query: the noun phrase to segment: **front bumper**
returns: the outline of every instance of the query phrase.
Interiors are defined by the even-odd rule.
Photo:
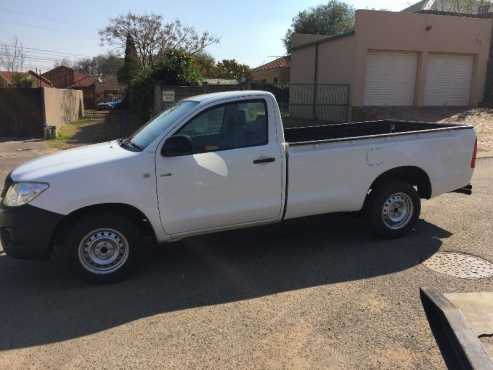
[[[48,258],[51,252],[51,243],[54,232],[57,225],[63,217],[63,215],[41,209],[30,205],[26,205],[18,207],[6,207],[0,204],[0,237],[3,248],[6,254],[14,258],[27,259],[43,259]]]

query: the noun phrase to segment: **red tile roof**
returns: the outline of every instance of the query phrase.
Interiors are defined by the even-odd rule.
[[[76,88],[88,87],[93,85],[96,83],[96,79],[92,77],[76,71],[74,73],[74,83],[67,87]]]
[[[285,56],[277,59],[266,64],[259,66],[252,71],[269,70],[285,68],[289,68],[290,61],[290,57],[289,56]]]

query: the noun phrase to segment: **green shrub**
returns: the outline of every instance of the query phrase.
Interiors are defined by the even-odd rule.
[[[144,68],[130,83],[128,87],[128,94],[131,111],[132,110],[144,119],[149,119],[153,106],[153,102],[154,86],[158,84],[173,85],[190,86],[197,85],[201,79],[200,73],[195,65],[191,56],[179,51],[173,50],[165,53],[149,68]]]

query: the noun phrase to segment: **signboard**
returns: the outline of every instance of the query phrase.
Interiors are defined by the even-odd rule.
[[[175,91],[173,90],[162,90],[162,102],[167,103],[174,103],[175,101]]]

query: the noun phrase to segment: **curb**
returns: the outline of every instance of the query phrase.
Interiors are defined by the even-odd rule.
[[[493,364],[480,341],[468,326],[461,311],[436,289],[423,287],[420,291],[421,300],[432,331],[446,364],[449,369],[478,370],[493,370]]]

